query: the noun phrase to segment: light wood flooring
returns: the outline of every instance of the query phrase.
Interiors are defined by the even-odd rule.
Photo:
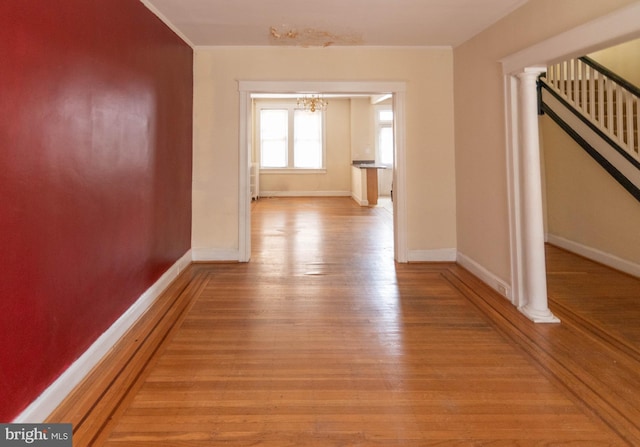
[[[274,446],[640,446],[640,281],[548,246],[549,291],[551,308],[563,323],[535,326],[509,303],[459,266],[451,263],[394,264],[391,215],[382,208],[359,207],[348,198],[283,199],[261,199],[253,204],[253,254],[250,264],[192,264],[83,385],[52,415],[51,421],[74,423],[74,446]]]

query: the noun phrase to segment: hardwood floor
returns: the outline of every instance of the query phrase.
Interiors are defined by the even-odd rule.
[[[552,309],[563,321],[558,325],[533,325],[507,301],[460,267],[449,263],[394,264],[390,213],[384,209],[360,207],[347,198],[263,199],[253,204],[253,257],[249,264],[194,264],[187,270],[102,365],[50,419],[74,423],[74,446],[408,446],[597,446],[640,445],[640,356],[638,351],[640,282],[549,246],[549,292]]]

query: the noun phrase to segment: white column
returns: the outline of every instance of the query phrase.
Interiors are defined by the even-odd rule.
[[[524,301],[519,310],[534,322],[539,323],[556,323],[560,321],[552,314],[548,307],[544,242],[543,211],[538,119],[537,77],[545,68],[530,68],[517,75],[519,80],[520,118],[520,140],[522,187],[522,240],[524,268],[523,273],[523,281]]]

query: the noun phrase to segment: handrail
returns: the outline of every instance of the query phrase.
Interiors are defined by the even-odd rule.
[[[591,58],[587,56],[583,56],[578,59],[596,70],[615,82],[635,95],[640,97],[640,88],[633,84],[616,73],[607,68]]]
[[[639,139],[640,119],[640,90],[619,76],[614,74],[591,59],[583,57],[554,64],[548,67],[546,74],[541,77],[542,82],[557,93],[566,102],[631,156],[635,160],[640,161],[640,143]]]

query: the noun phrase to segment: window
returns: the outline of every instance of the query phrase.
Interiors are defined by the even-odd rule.
[[[377,146],[377,156],[379,163],[390,166],[393,165],[394,148],[393,127],[393,111],[390,106],[381,106],[376,108]]]
[[[322,158],[322,112],[312,112],[301,110],[294,110],[294,167],[298,168],[317,169],[323,167]]]
[[[288,115],[287,110],[262,110],[260,116],[261,155],[261,166],[268,168],[281,168],[287,166],[288,130]]]
[[[260,162],[261,169],[284,170],[315,170],[324,169],[324,145],[323,112],[311,112],[299,109],[293,104],[272,105],[264,104],[258,107]]]

